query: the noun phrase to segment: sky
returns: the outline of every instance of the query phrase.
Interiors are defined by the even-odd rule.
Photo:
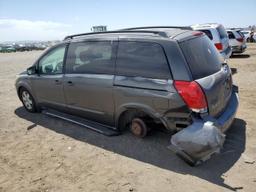
[[[167,25],[180,26],[202,23],[216,22],[222,24],[226,27],[247,27],[250,25],[256,25],[256,0],[0,0],[0,42],[7,41],[34,40],[60,40],[69,34],[90,32],[93,25],[107,25],[108,30],[113,30],[123,28],[141,26]]]

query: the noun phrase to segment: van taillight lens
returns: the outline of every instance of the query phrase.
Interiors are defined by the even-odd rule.
[[[215,45],[218,50],[222,50],[223,48],[223,47],[222,43],[216,43]]]
[[[243,40],[243,37],[235,39],[240,42],[243,42],[244,38]]]
[[[194,81],[189,82],[187,81],[174,81],[175,88],[176,88],[179,94],[187,105],[192,111],[202,113],[207,112],[207,105],[206,98],[203,91],[198,83]]]

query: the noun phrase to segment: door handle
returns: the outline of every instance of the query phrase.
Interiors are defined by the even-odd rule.
[[[63,83],[59,80],[57,78],[55,81],[55,84],[59,85]]]
[[[70,86],[74,85],[73,84],[73,82],[71,81],[67,81],[67,84]]]

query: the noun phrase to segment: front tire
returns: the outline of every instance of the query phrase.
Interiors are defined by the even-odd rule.
[[[36,104],[34,99],[28,90],[24,88],[21,88],[20,93],[20,98],[23,104],[23,105],[27,111],[33,113],[37,112],[37,109]]]

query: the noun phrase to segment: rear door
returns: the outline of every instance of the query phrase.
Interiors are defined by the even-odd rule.
[[[64,78],[64,91],[67,105],[71,113],[82,116],[89,119],[104,123],[111,124],[113,123],[114,108],[113,93],[114,66],[115,60],[115,55],[116,43],[113,41],[88,41],[86,42],[76,42],[69,45],[66,62],[66,72]]]
[[[216,117],[220,115],[225,108],[230,98],[232,91],[232,79],[229,67],[227,65],[223,64],[223,60],[220,56],[217,49],[205,35],[183,42],[181,42],[180,45],[184,54],[188,64],[194,80],[200,85],[204,92],[208,103],[209,114]]]
[[[180,104],[178,103],[169,103],[176,93],[170,93],[172,89],[171,82],[171,76],[164,50],[160,44],[152,42],[134,41],[120,38],[116,64],[116,76],[114,82],[114,90],[116,110],[118,114],[124,107],[129,109],[129,107],[150,111],[156,111],[162,114],[172,107]]]

